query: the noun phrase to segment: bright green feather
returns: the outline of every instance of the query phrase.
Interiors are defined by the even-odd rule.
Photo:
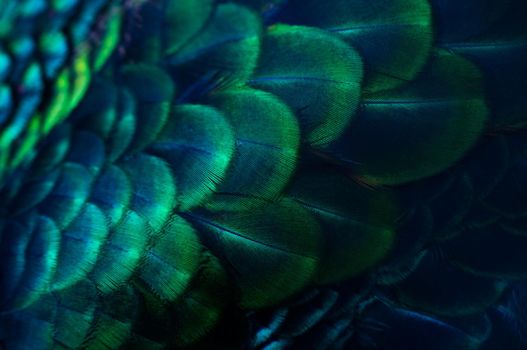
[[[246,89],[237,89],[215,94],[210,97],[210,103],[224,113],[234,132],[235,144],[236,148],[231,163],[224,180],[220,182],[216,194],[206,206],[214,210],[240,210],[247,209],[245,198],[250,197],[269,200],[276,199],[287,183],[295,168],[300,140],[299,129],[296,119],[289,108],[281,101],[273,95],[258,90]]]
[[[148,152],[163,158],[171,164],[178,187],[178,199],[180,210],[186,211],[200,204],[216,190],[217,186],[224,178],[234,152],[235,141],[231,125],[227,121],[224,115],[217,110],[208,106],[198,105],[179,105],[174,107],[169,120],[153,144],[149,146]]]
[[[317,267],[320,253],[320,236],[319,227],[310,213],[299,205],[289,200],[284,200],[278,203],[269,204],[250,211],[225,213],[198,213],[188,214],[189,220],[196,226],[212,249],[227,262],[227,268],[231,270],[241,295],[239,303],[243,309],[252,309],[273,305],[296,293],[307,285],[312,279]]]

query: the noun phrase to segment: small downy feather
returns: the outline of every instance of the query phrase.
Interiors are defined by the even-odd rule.
[[[473,185],[471,179],[467,174],[463,172],[455,178],[448,188],[435,197],[428,205],[433,213],[435,226],[434,237],[443,239],[456,234],[456,230],[459,226],[472,207],[475,195]]]
[[[506,175],[511,159],[511,153],[510,148],[514,146],[509,145],[505,136],[500,135],[498,136],[484,136],[462,162],[455,168],[465,172],[472,184],[475,200],[482,200],[492,193],[496,187]]]
[[[358,330],[355,338],[358,344],[354,343],[348,347],[355,348],[394,350],[404,349],[409,350],[420,350],[424,349],[435,350],[477,350],[481,344],[488,336],[492,326],[487,318],[483,316],[466,319],[445,319],[435,318],[425,314],[402,308],[376,300],[366,306],[364,312],[360,317]]]
[[[391,250],[380,266],[377,271],[377,283],[381,285],[390,285],[400,282],[414,272],[424,255],[424,247],[430,240],[434,226],[433,215],[430,209],[425,205],[421,205],[419,209],[404,215],[398,223],[396,230],[397,235]]]
[[[525,198],[527,198],[527,186],[524,181],[520,180],[527,174],[527,155],[522,152],[518,152],[517,146],[510,143],[511,155],[508,166],[502,178],[490,194],[483,201],[485,206],[498,214],[509,218],[524,217],[527,213],[525,206]]]

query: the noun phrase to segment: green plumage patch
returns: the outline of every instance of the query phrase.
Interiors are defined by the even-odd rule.
[[[298,26],[277,25],[270,28],[263,41],[262,52],[256,71],[249,83],[252,86],[275,94],[288,104],[295,114],[301,126],[302,138],[315,147],[325,145],[340,135],[353,117],[359,102],[363,72],[363,66],[359,54],[345,43],[335,36],[318,29]]]
[[[176,184],[169,165],[159,158],[148,155],[140,154],[132,158],[125,160],[120,166],[126,173],[132,184],[132,198],[130,208],[147,221],[152,230],[152,234],[157,234],[171,214],[176,205]]]
[[[303,169],[293,181],[287,192],[290,197],[309,211],[317,218],[321,225],[322,229],[323,250],[317,276],[317,282],[322,283],[338,282],[354,277],[375,265],[388,254],[395,239],[395,229],[397,214],[397,205],[394,194],[381,189],[371,189],[363,187],[335,171],[321,170],[307,170]]]
[[[169,0],[165,14],[166,28],[164,35],[166,40],[165,49],[167,55],[174,54],[191,39],[196,36],[209,19],[213,10],[213,0]]]
[[[316,271],[319,259],[321,238],[318,225],[310,213],[299,205],[289,200],[284,200],[280,202],[262,206],[257,209],[241,212],[201,213],[188,214],[189,220],[197,227],[205,241],[222,260],[230,272],[241,294],[239,303],[242,308],[247,309],[261,308],[275,304],[296,293],[310,283]]]
[[[59,290],[69,287],[85,278],[85,274],[92,270],[98,258],[102,246],[108,234],[108,229],[105,223],[105,219],[104,215],[99,208],[92,204],[87,204],[81,213],[61,235],[60,251],[57,261],[57,269],[54,276],[52,284],[53,290]]]
[[[488,110],[484,95],[480,73],[474,65],[460,57],[446,52],[440,51],[416,81],[397,89],[365,95],[361,103],[361,111],[344,135],[328,148],[328,152],[333,154],[336,159],[344,162],[359,176],[371,183],[392,185],[406,183],[439,173],[451,166],[465,155],[482,134],[488,117]]]
[[[169,120],[153,144],[148,147],[147,151],[165,159],[172,167],[174,176],[177,181],[179,210],[186,211],[200,204],[215,191],[224,178],[234,152],[235,141],[232,129],[223,113],[209,106],[197,105],[179,105],[174,107]]]
[[[115,227],[111,228],[107,238],[102,246],[100,255],[94,268],[89,275],[91,279],[102,293],[110,293],[123,286],[131,277],[139,265],[143,257],[150,237],[146,233],[148,229],[144,219],[140,217],[133,211],[128,209],[125,215]]]
[[[246,205],[250,206],[259,202],[246,201],[246,198],[256,198],[266,200],[274,200],[278,197],[295,169],[300,139],[298,123],[291,111],[281,100],[268,93],[257,90],[247,89],[236,89],[215,94],[210,97],[209,102],[223,113],[233,129],[235,141],[235,151],[229,169],[217,188],[216,193],[206,207],[215,210],[238,210],[249,209]]]
[[[231,3],[218,5],[207,24],[183,46],[167,58],[171,66],[177,66],[183,75],[192,72],[192,80],[196,80],[196,75],[204,74],[212,71],[217,73],[218,78],[234,84],[242,84],[249,78],[255,67],[260,51],[260,44],[262,32],[262,23],[257,14],[245,7]]]
[[[170,219],[162,230],[157,236],[152,245],[145,254],[145,257],[138,271],[138,279],[145,284],[158,296],[164,300],[173,301],[183,293],[197,269],[201,253],[201,246],[195,231],[185,220],[175,214]]]
[[[365,91],[374,92],[390,89],[400,86],[415,78],[427,62],[433,42],[432,12],[428,0],[379,0],[374,2],[367,0],[340,0],[325,2],[314,0],[291,0],[288,5],[294,16],[294,20],[306,25],[317,26],[337,35],[359,51],[365,63]]]

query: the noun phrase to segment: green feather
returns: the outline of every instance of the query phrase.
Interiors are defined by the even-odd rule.
[[[137,124],[142,126],[134,131],[134,138],[130,147],[129,152],[141,150],[152,142],[156,137],[168,119],[171,105],[176,89],[175,85],[169,75],[164,71],[156,66],[144,65],[131,65],[123,68],[122,72],[124,85],[130,90],[136,101],[136,107],[135,111],[137,120]]]
[[[11,222],[4,227],[13,237],[3,236],[1,253],[4,258],[1,279],[3,289],[1,295],[3,304],[12,305],[8,307],[22,308],[29,306],[47,292],[56,267],[60,241],[60,233],[52,221],[45,217],[39,217],[35,215],[21,217],[24,222],[19,224]]]
[[[186,346],[195,342],[211,331],[216,325],[232,298],[232,287],[229,283],[228,276],[219,259],[214,256],[209,252],[204,252],[198,273],[191,286],[174,307],[172,310],[175,316],[177,326],[173,331],[173,341],[180,346]]]
[[[76,163],[82,165],[91,173],[94,178],[98,175],[105,161],[105,145],[102,139],[92,132],[81,130],[77,130],[72,134],[70,148],[67,156],[65,160],[68,162]]]
[[[57,262],[57,269],[53,278],[52,287],[53,290],[58,290],[66,288],[86,278],[86,274],[92,270],[96,262],[104,242],[108,234],[108,229],[106,223],[106,218],[99,208],[92,204],[88,203],[80,214],[62,234],[61,237],[60,250]]]
[[[102,37],[96,48],[92,51],[94,71],[99,71],[109,59],[118,45],[121,38],[121,29],[123,17],[123,10],[116,6],[109,10],[109,14],[103,29],[100,34]]]
[[[144,220],[131,210],[128,210],[125,217],[111,230],[101,249],[101,253],[93,270],[90,274],[90,278],[102,293],[109,293],[114,291],[128,281],[140,263],[148,243],[147,226]]]
[[[43,175],[49,174],[50,171],[59,168],[59,166],[63,161],[69,150],[71,133],[71,125],[65,124],[56,128],[50,136],[51,136],[49,141],[42,144],[41,148],[33,162],[32,167],[33,171],[32,172],[31,177],[35,179]]]
[[[89,201],[99,207],[104,213],[109,221],[109,225],[113,227],[120,221],[128,210],[130,204],[132,193],[132,184],[130,180],[122,169],[113,165],[108,165],[97,179],[94,184]]]
[[[249,209],[246,204],[255,204],[259,202],[246,202],[243,197],[251,197],[269,200],[277,199],[295,169],[299,143],[299,129],[296,119],[287,106],[273,95],[258,90],[244,89],[235,89],[211,95],[209,102],[223,112],[234,132],[236,150],[224,180],[217,187],[216,194],[206,206],[214,210],[236,210]]]
[[[363,68],[360,57],[357,52],[335,36],[318,29],[297,26],[277,25],[270,28],[268,33],[264,36],[262,51],[257,70],[249,83],[252,86],[275,94],[287,103],[297,115],[305,140],[315,146],[324,145],[339,136],[352,118],[359,102]]]
[[[203,238],[216,254],[222,258],[228,270],[230,270],[241,295],[239,305],[246,310],[273,305],[296,293],[308,285],[317,269],[320,251],[320,234],[318,225],[310,213],[299,205],[289,200],[284,200],[280,202],[262,206],[250,211],[222,213],[190,213],[185,215],[199,230]]]
[[[70,111],[68,107],[68,100],[71,96],[69,74],[69,70],[64,69],[58,76],[53,86],[52,98],[50,98],[50,102],[43,115],[43,125],[42,130],[44,134],[48,134],[65,116]]]
[[[133,186],[131,208],[148,223],[155,234],[160,230],[168,218],[176,205],[176,187],[175,180],[169,165],[161,159],[149,155],[139,154],[131,158],[126,159],[120,166],[127,174]]]
[[[288,8],[295,20],[305,25],[316,26],[338,35],[360,52],[365,64],[365,91],[372,92],[390,89],[401,85],[415,78],[426,63],[432,46],[433,37],[432,16],[429,0],[383,0],[372,2],[368,0],[338,0],[327,2],[323,2],[315,0],[293,0],[288,3]]]
[[[119,92],[114,83],[106,79],[105,80],[95,76],[86,95],[75,111],[75,115],[82,119],[79,126],[83,129],[91,131],[104,139],[107,147],[109,142],[108,138],[117,118],[118,113],[117,106],[118,96]]]
[[[97,296],[93,285],[88,281],[82,281],[74,287],[76,288],[70,288],[59,293],[56,293],[54,303],[57,310],[55,318],[50,320],[53,324],[54,331],[53,338],[57,348],[68,348],[73,349],[81,347],[84,339],[87,335],[94,320]]]
[[[54,187],[58,178],[60,172],[57,169],[43,176],[37,178],[33,180],[27,181],[17,194],[10,206],[13,213],[20,213],[29,210],[37,205],[49,195]]]
[[[434,175],[450,167],[467,153],[482,134],[489,113],[485,100],[480,73],[474,65],[460,57],[441,51],[435,56],[425,72],[416,81],[397,89],[366,95],[362,101],[361,111],[342,138],[328,147],[328,153],[351,167],[355,174],[374,184],[401,184]]]
[[[192,74],[203,74],[211,71],[220,73],[220,77],[232,83],[244,83],[251,75],[255,67],[260,51],[260,40],[262,33],[262,24],[260,18],[246,7],[230,3],[219,5],[205,27],[176,52],[167,58],[170,65],[181,66],[182,73],[192,70]]]
[[[66,228],[79,214],[85,203],[89,195],[92,177],[88,170],[83,166],[75,163],[64,163],[61,168],[61,172],[53,190],[50,194],[39,206],[40,212],[54,220],[58,227],[62,230]]]
[[[313,171],[303,170],[293,181],[287,193],[294,200],[310,211],[320,221],[323,231],[323,251],[317,276],[317,282],[326,283],[342,281],[356,276],[375,265],[390,251],[395,237],[396,205],[394,195],[387,191],[368,189],[354,182],[337,172],[325,170],[317,170]]]
[[[118,108],[119,113],[118,118],[108,138],[107,147],[109,153],[108,156],[109,160],[114,161],[118,159],[124,153],[131,143],[134,137],[137,127],[137,120],[135,114],[136,107],[132,95],[126,90],[120,93]]]
[[[67,102],[68,108],[68,112],[73,110],[78,104],[84,96],[91,81],[92,74],[89,62],[89,49],[81,49],[75,57],[69,70],[70,78],[71,94]],[[63,117],[68,116],[65,113]]]
[[[98,299],[96,313],[89,332],[82,345],[83,349],[91,350],[106,349],[116,349],[121,347],[131,336],[133,324],[136,320],[139,306],[137,295],[133,288],[128,286],[117,291],[110,295],[106,295]]]
[[[195,231],[185,220],[175,214],[158,235],[155,240],[152,247],[145,253],[145,257],[138,271],[138,279],[149,287],[157,295],[164,300],[173,301],[183,293],[197,269],[201,253],[201,246]]]
[[[166,27],[164,35],[166,39],[165,50],[165,54],[170,55],[176,52],[190,40],[197,35],[210,17],[213,10],[213,4],[214,0],[169,0],[167,6],[165,15]]]
[[[173,109],[169,120],[154,143],[148,148],[148,152],[164,159],[170,164],[173,169],[177,184],[178,194],[179,210],[186,211],[198,205],[215,191],[217,184],[222,181],[230,163],[234,150],[234,137],[231,126],[221,112],[211,107],[199,105],[177,105]]]

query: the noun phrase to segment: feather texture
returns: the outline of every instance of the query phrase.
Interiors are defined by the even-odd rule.
[[[524,0],[368,0],[89,0],[0,0],[0,349],[52,349],[355,349],[520,350],[527,344],[524,297],[526,227],[525,187],[527,59],[526,5]]]

